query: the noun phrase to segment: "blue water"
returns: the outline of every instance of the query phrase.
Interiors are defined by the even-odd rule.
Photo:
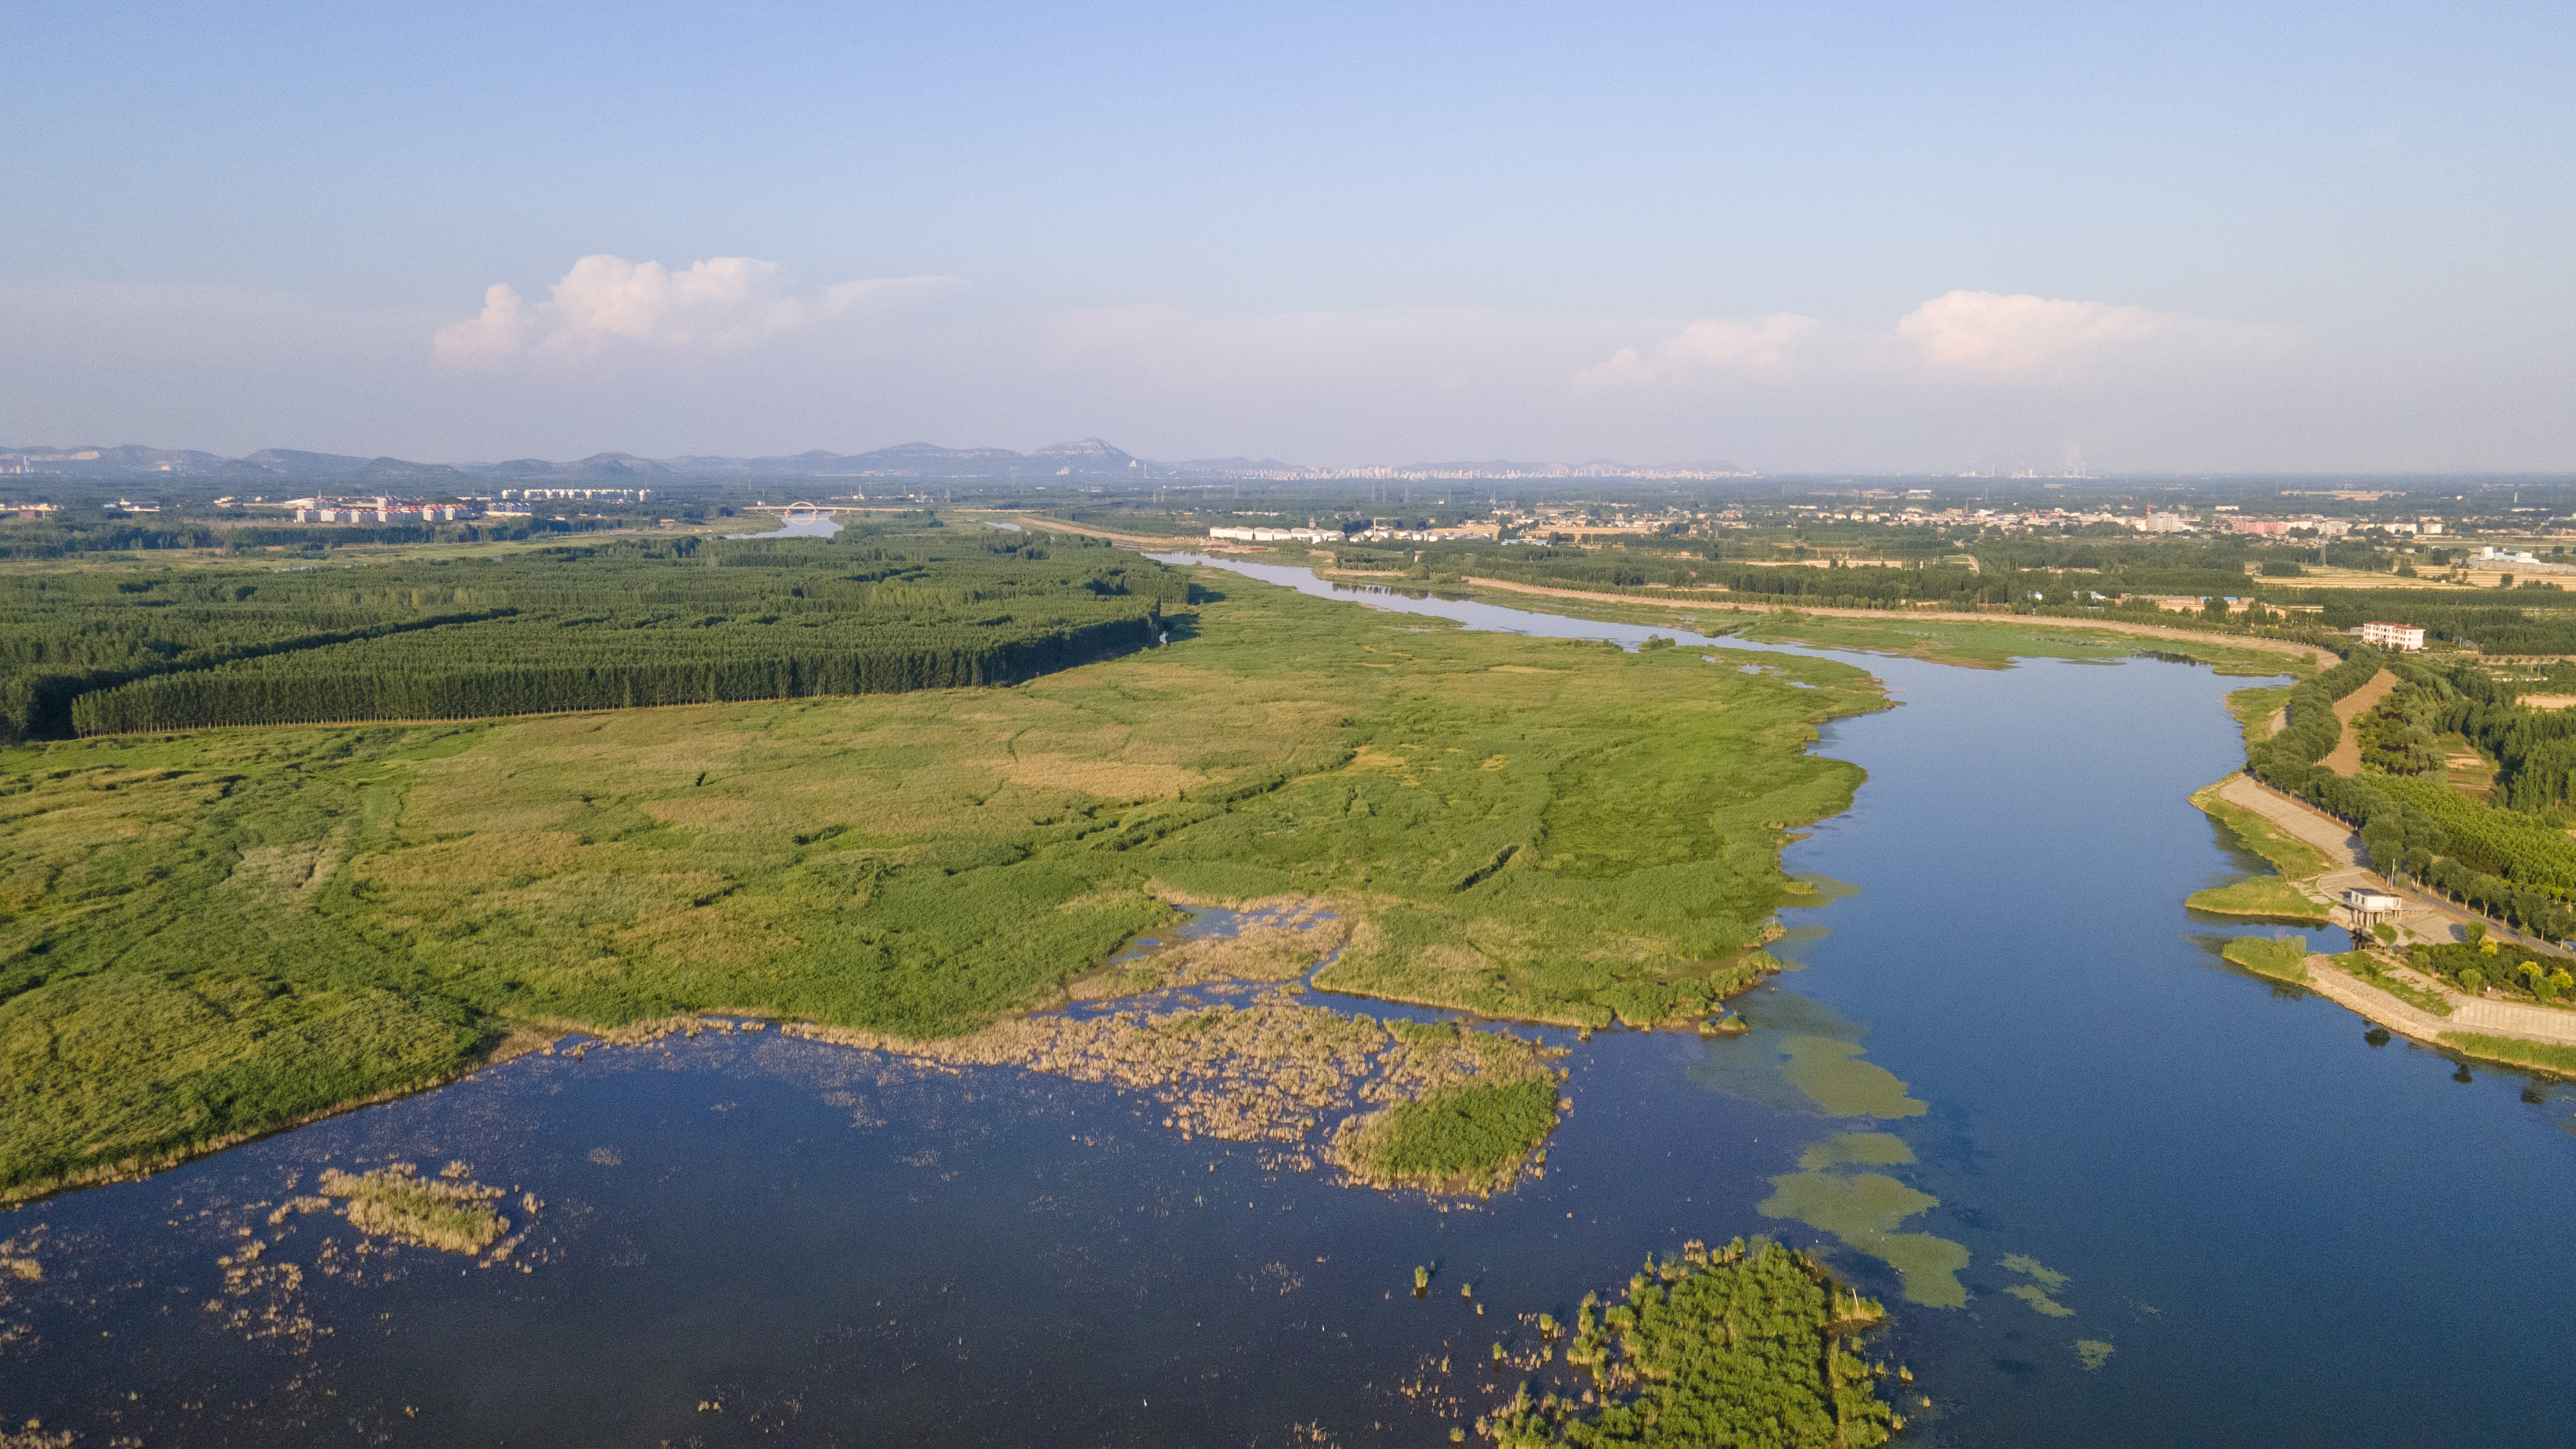
[[[1979,671],[1847,655],[1883,677],[1901,707],[1828,726],[1817,749],[1870,771],[1853,810],[1789,849],[1787,867],[1857,885],[1777,948],[1799,968],[1737,1003],[1759,1030],[1735,1041],[1614,1031],[1572,1043],[1572,1101],[1541,1182],[1455,1210],[1266,1167],[1251,1149],[1177,1141],[1141,1097],[994,1069],[951,1074],[762,1033],[519,1060],[442,1091],[358,1112],[143,1181],[71,1195],[0,1217],[0,1232],[46,1266],[42,1282],[0,1281],[0,1417],[151,1443],[1437,1443],[1512,1387],[1476,1369],[1493,1340],[1529,1341],[1517,1314],[1557,1313],[1683,1240],[1770,1232],[1815,1248],[1897,1312],[1875,1352],[1912,1365],[1907,1442],[1971,1445],[2395,1445],[2559,1442],[2576,1371],[2576,1333],[2560,1300],[2576,1277],[2576,1102],[2566,1089],[2365,1037],[2361,1018],[2223,964],[2180,900],[2244,867],[2185,796],[2236,763],[2236,731],[2218,701],[2243,681],[2152,659]],[[411,1248],[371,1261],[364,1282],[320,1274],[322,1242],[351,1234],[325,1215],[268,1228],[266,1208],[325,1163],[453,1158],[546,1204],[520,1264],[486,1270]],[[1885,1265],[1757,1208],[1807,1145],[1840,1128],[1895,1131],[1920,1161],[1883,1170],[1941,1201],[1904,1225],[1966,1246],[1966,1308],[1910,1305]],[[1929,1110],[1889,1122],[1831,1121],[1778,1074],[1784,1033],[1852,1037]],[[1652,630],[1374,594],[1376,607],[1482,611],[1477,624],[1634,641]],[[246,1225],[302,1283],[225,1295],[220,1265]],[[2055,1318],[2008,1294],[2011,1254],[2066,1275]],[[1392,1015],[1386,1006],[1315,992],[1307,1000]],[[1411,1294],[1414,1264],[1438,1265],[1428,1297]],[[2076,1341],[2111,1347],[2089,1370]]]

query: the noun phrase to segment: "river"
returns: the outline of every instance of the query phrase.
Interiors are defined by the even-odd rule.
[[[43,1278],[9,1282],[0,1316],[0,1415],[82,1434],[81,1444],[1126,1444],[1435,1443],[1509,1389],[1474,1367],[1520,1314],[1557,1313],[1687,1239],[1770,1233],[1817,1250],[1896,1312],[1873,1352],[1911,1366],[1906,1442],[1969,1445],[2416,1445],[2563,1441],[2576,1372],[2563,1290],[2576,1279],[2576,1097],[2565,1088],[2374,1037],[2342,1007],[2227,966],[2210,941],[2247,928],[2191,918],[2182,897],[2251,867],[2184,798],[2237,763],[2236,731],[2210,669],[2143,658],[1983,671],[1845,655],[1883,677],[1901,707],[1828,725],[1817,749],[1870,771],[1854,808],[1789,848],[1786,866],[1825,886],[1779,951],[1798,968],[1737,1003],[1757,1030],[1734,1040],[1609,1031],[1570,1045],[1572,1113],[1551,1143],[1546,1179],[1455,1210],[1262,1167],[1249,1150],[1175,1139],[1140,1097],[992,1068],[950,1073],[761,1032],[518,1059],[439,1091],[355,1112],[140,1181],[72,1194],[0,1217],[0,1232]],[[415,1248],[352,1261],[336,1219],[268,1217],[326,1165],[453,1159],[544,1204],[521,1257],[493,1270]],[[1653,630],[1366,590],[1229,564],[1317,592],[1526,632],[1637,640]],[[1911,1281],[1847,1243],[1887,1228],[1964,1253],[1957,1308],[1904,1300]],[[1832,1195],[1866,1174],[1934,1202],[1873,1225]],[[1790,1199],[1843,1205],[1839,1236],[1774,1212]],[[1816,1045],[1876,1077],[1803,1075]]]

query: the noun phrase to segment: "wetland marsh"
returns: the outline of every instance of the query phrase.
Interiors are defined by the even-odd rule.
[[[2223,678],[2178,662],[2032,662],[2001,672],[1862,656],[1901,707],[1826,723],[1812,754],[1869,772],[1851,807],[1785,844],[1802,884],[1767,950],[1789,969],[1733,1000],[1741,1035],[1514,1025],[1569,1104],[1528,1174],[1490,1198],[1369,1190],[1331,1168],[1328,1111],[1271,1124],[1296,1139],[1183,1135],[1169,1095],[1196,1068],[1176,1057],[1150,1082],[719,1029],[526,1055],[438,1091],[367,1108],[160,1174],[25,1205],[4,1220],[0,1413],[106,1442],[984,1443],[989,1441],[1435,1444],[1483,1419],[1521,1436],[1622,1443],[1562,1335],[1596,1295],[1703,1244],[1773,1234],[1888,1311],[1835,1361],[1837,1390],[1873,1382],[1906,1422],[1899,1443],[2431,1444],[2547,1438],[2576,1379],[2562,1325],[2496,1319],[2493,1306],[2576,1271],[2561,1223],[2576,1204],[2576,1098],[2565,1088],[2366,1035],[2342,1008],[2224,962],[2180,901],[2258,869],[2186,797],[2239,758]],[[1033,1022],[1326,1011],[1359,1039],[1457,1050],[1460,1002],[1408,1006],[1339,993],[1325,954],[1258,944],[1239,990],[1200,951],[1120,964],[1154,1000],[1067,998]],[[503,1265],[364,1236],[328,1211],[268,1217],[321,1179],[457,1160],[461,1178],[545,1205],[526,1243]],[[1643,666],[1832,684],[1796,654],[1733,655],[1691,637]],[[1532,615],[1482,623],[1622,639],[1621,627]],[[1746,1288],[1784,1305],[1799,1290],[1777,1272]],[[1312,1049],[1281,1054],[1299,1072],[1329,1064]]]

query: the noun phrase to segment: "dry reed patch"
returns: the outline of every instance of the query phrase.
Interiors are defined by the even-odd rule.
[[[1102,999],[1222,980],[1271,983],[1295,980],[1341,944],[1349,932],[1346,922],[1310,915],[1269,921],[1245,920],[1234,936],[1185,939],[1143,958],[1122,962],[1075,989],[1075,1000]]]
[[[773,819],[781,813],[774,804],[730,797],[694,794],[642,802],[640,807],[653,818],[665,824],[682,828],[710,830],[739,830],[754,816]]]
[[[463,839],[416,846],[365,856],[352,866],[360,879],[383,887],[451,887],[518,878],[541,878],[579,869],[597,869],[600,847],[583,845],[578,835],[562,831],[490,831]]]
[[[1186,788],[1202,782],[1208,777],[1177,765],[1087,758],[1072,755],[1022,753],[1002,766],[1011,782],[1024,786],[1070,790],[1105,799],[1177,798]]]
[[[1407,766],[1407,758],[1382,751],[1371,745],[1361,745],[1353,754],[1344,768],[1352,772],[1371,770],[1397,770]]]
[[[668,962],[727,967],[745,979],[781,952],[804,944],[789,928],[806,913],[785,907],[764,911],[727,903],[647,914],[614,936],[618,944]]]
[[[281,902],[313,891],[328,883],[342,864],[340,832],[335,832],[334,840],[289,846],[260,846],[244,849],[224,884],[228,888],[244,891],[263,900]]]
[[[465,755],[429,763],[404,795],[403,821],[411,828],[427,832],[530,832],[560,825],[580,808],[580,802],[567,792],[547,788],[545,782],[523,778],[519,764]]]
[[[1374,1021],[1300,1006],[1273,995],[1251,1005],[1159,1013],[1132,1012],[1087,1020],[1036,1018],[1004,1022],[972,1036],[944,1042],[903,1042],[862,1031],[799,1025],[783,1029],[791,1034],[956,1066],[1012,1066],[1077,1080],[1112,1083],[1152,1095],[1167,1108],[1164,1125],[1185,1137],[1207,1136],[1229,1141],[1297,1142],[1357,1104],[1360,1084],[1374,1074],[1392,1040]]]
[[[1492,958],[1465,945],[1443,943],[1425,947],[1414,954],[1413,965],[1419,969],[1434,972],[1472,975],[1492,972],[1498,968]]]
[[[1527,675],[1559,675],[1569,671],[1530,666],[1506,664],[1488,665],[1488,672]]]
[[[504,1191],[467,1180],[461,1174],[437,1179],[422,1178],[412,1163],[396,1163],[360,1175],[326,1168],[319,1183],[324,1196],[347,1201],[342,1215],[361,1232],[460,1254],[479,1254],[507,1232],[510,1224],[493,1206]]]
[[[1562,1075],[1552,1064],[1569,1053],[1504,1031],[1478,1032],[1459,1024],[1429,1024],[1395,1021],[1388,1024],[1400,1049],[1390,1054],[1384,1074],[1362,1093],[1365,1100],[1382,1103],[1416,1100],[1442,1090],[1471,1082],[1499,1087],[1537,1079],[1556,1080]]]
[[[1386,1114],[1359,1115],[1367,1106],[1399,1107],[1466,1086],[1506,1087],[1561,1078],[1552,1063],[1565,1052],[1502,1033],[1371,1019],[1298,1004],[1274,992],[1247,1006],[1124,1012],[1087,1020],[1052,1017],[1006,1021],[971,1036],[942,1042],[910,1042],[862,1030],[791,1023],[781,1033],[949,1066],[1007,1066],[1084,1081],[1106,1082],[1148,1094],[1166,1108],[1162,1126],[1191,1138],[1298,1145],[1322,1133],[1332,1144],[1362,1144],[1368,1125]],[[1464,1190],[1489,1191],[1518,1174],[1521,1157],[1482,1172]],[[1315,1158],[1299,1152],[1281,1157],[1279,1164],[1309,1170]],[[1395,1183],[1354,1175],[1381,1188]]]

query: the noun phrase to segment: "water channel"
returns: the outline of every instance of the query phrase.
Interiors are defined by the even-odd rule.
[[[0,1214],[0,1235],[43,1276],[0,1284],[0,1415],[107,1444],[1436,1444],[1511,1388],[1476,1369],[1489,1347],[1684,1241],[1769,1233],[1815,1250],[1897,1311],[1876,1352],[1911,1365],[1906,1443],[1970,1445],[2416,1445],[2563,1441],[2576,1371],[2565,1291],[2576,1279],[2576,1094],[2376,1037],[2338,1005],[2234,970],[2209,942],[2244,928],[2190,917],[2183,896],[2250,867],[2184,799],[2239,757],[2221,696],[2246,682],[2151,658],[1980,671],[1845,654],[1886,680],[1900,708],[1830,725],[1817,749],[1870,771],[1855,807],[1790,848],[1786,867],[1830,884],[1779,951],[1798,968],[1737,1003],[1756,1031],[1736,1039],[1610,1031],[1571,1045],[1573,1111],[1552,1141],[1545,1180],[1451,1209],[1265,1166],[1247,1149],[1177,1139],[1138,1096],[995,1068],[944,1072],[762,1032],[519,1059],[437,1092],[362,1110],[165,1173]],[[335,1218],[268,1218],[325,1166],[453,1159],[544,1204],[526,1251],[495,1270],[417,1248],[355,1259]],[[1935,1202],[1893,1224],[1809,1211],[1855,1240],[1886,1227],[1959,1245],[1961,1306],[1916,1303],[1889,1264],[1782,1212],[1787,1178],[1830,1207],[1856,1165]],[[1527,633],[1638,640],[1655,630],[1326,585],[1299,571],[1227,565],[1314,592]],[[1805,1072],[1818,1051],[1878,1073],[1871,1090]],[[1903,1150],[1820,1151],[1839,1134],[1889,1134]],[[1306,998],[1383,1016],[1397,1009],[1319,992]],[[1437,1265],[1433,1292],[1411,1292],[1415,1264]]]

